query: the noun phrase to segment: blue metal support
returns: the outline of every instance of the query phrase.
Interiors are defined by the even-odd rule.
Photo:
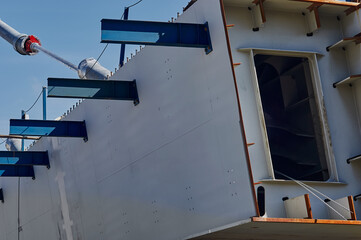
[[[24,151],[25,149],[25,140],[23,139],[21,139],[21,151]],[[21,119],[24,119],[25,121],[26,117],[26,113],[23,109],[21,112]]]
[[[28,120],[10,119],[10,135],[31,136],[38,136],[61,137],[77,137],[82,138],[87,142],[87,133],[86,128],[85,121],[62,121],[40,120]]]
[[[35,166],[33,165],[45,166],[50,167],[49,159],[47,151],[0,151],[0,164],[3,165],[22,165]]]
[[[43,86],[43,92],[42,90],[43,100],[43,120],[46,120],[46,87]]]
[[[86,80],[72,79],[52,78],[48,78],[48,97],[67,98],[79,98],[96,99],[119,100],[132,100],[136,106],[139,102],[136,81],[125,81],[103,80]]]
[[[120,60],[119,65],[121,68],[124,64],[125,56],[125,44],[122,44],[121,47],[120,56]],[[129,7],[126,7],[123,14],[124,16],[124,20],[128,20],[129,12]]]
[[[212,51],[212,47],[208,24],[208,23],[203,24],[183,23],[157,22],[126,20],[121,20],[101,19],[101,43],[119,43],[126,44],[147,45],[170,46],[186,47],[205,48],[207,54]]]
[[[0,163],[0,177],[31,177],[35,180],[35,176],[33,166],[25,166],[7,165],[1,165]]]

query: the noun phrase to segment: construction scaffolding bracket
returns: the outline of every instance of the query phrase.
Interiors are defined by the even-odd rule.
[[[15,165],[20,166],[18,165],[27,166],[32,166],[37,165],[50,167],[49,159],[47,151],[0,151],[0,164],[3,165]]]
[[[266,17],[264,8],[264,4],[265,0],[255,0],[251,2],[256,5],[255,6],[249,9],[252,11],[253,23],[254,24],[253,31],[258,31],[260,27],[263,27],[265,22],[266,22]]]
[[[101,19],[101,42],[105,43],[131,44],[140,45],[174,46],[181,47],[187,47],[204,48],[207,54],[212,51],[212,47],[208,23],[202,24],[186,23],[141,21],[127,20],[123,20]]]
[[[304,14],[306,18],[306,23],[308,27],[307,37],[308,36],[312,36],[314,32],[318,30],[321,26],[321,25],[318,8],[319,9],[323,4],[324,3],[313,3],[308,7],[307,8],[308,12],[304,13]]]
[[[86,126],[85,121],[64,121],[42,120],[30,120],[14,119],[10,119],[10,135],[31,136],[61,137],[68,137],[83,138],[85,142],[88,140]]]
[[[31,177],[35,180],[35,176],[33,166],[24,166],[8,165],[4,165],[0,164],[0,177]]]
[[[139,100],[136,82],[136,80],[131,81],[97,80],[87,80],[56,78],[48,78],[48,97],[65,98],[73,98],[94,99],[117,100],[132,100],[135,105],[139,104]]]

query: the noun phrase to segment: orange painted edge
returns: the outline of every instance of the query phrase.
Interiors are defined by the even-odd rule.
[[[314,9],[319,7],[323,5],[325,3],[313,3],[308,7],[306,8],[310,11],[314,10]]]
[[[352,40],[356,40],[355,41],[359,39],[361,37],[357,36],[353,36],[355,37],[351,37],[343,38],[344,41]]]
[[[263,5],[263,2],[266,0],[255,0],[251,3],[255,3],[254,4],[259,6],[260,8],[261,15],[262,19],[262,22],[265,23],[266,21],[265,13]]]
[[[330,46],[330,48],[336,46],[339,42],[344,41],[352,41],[356,43],[357,45],[360,40],[361,42],[361,36],[355,36],[353,37],[348,37],[344,38],[340,41]],[[354,75],[357,76],[359,75]]]
[[[304,196],[307,210],[308,218],[309,219],[313,219],[312,211],[310,201],[309,194],[305,194]]]
[[[351,75],[350,78],[357,78],[361,77],[361,74],[357,74],[359,75]]]
[[[322,3],[313,3],[313,4],[306,8],[311,12],[313,11],[314,12],[317,28],[320,28],[321,26],[320,18],[319,15],[318,8],[324,4]]]
[[[227,28],[234,27],[236,25],[234,24],[230,24],[226,25]]]
[[[270,218],[256,217],[252,217],[251,220],[253,222],[261,222],[280,223],[295,223],[314,224],[326,224],[345,225],[361,225],[361,221],[338,220],[326,219],[308,219],[288,218]]]
[[[266,0],[260,0],[259,3],[260,10],[262,19],[262,22],[265,23],[266,22],[266,18],[264,9],[263,2]]]
[[[241,65],[241,63],[233,63],[233,66],[237,66]]]
[[[226,25],[226,19],[224,5],[223,0],[220,0],[220,4],[222,17],[223,21],[224,29],[226,40],[231,67],[234,83],[235,88],[238,107],[241,129],[246,158],[246,161],[249,174],[251,191],[252,191],[252,196],[254,201],[254,205],[256,212],[257,216],[260,216],[259,208],[258,207],[258,203],[256,195],[256,191],[254,185],[254,180],[251,165],[250,157],[248,149],[245,130],[242,113],[237,84],[235,71],[233,65],[233,60],[230,41]]]
[[[251,146],[255,145],[255,143],[247,143],[247,146]]]
[[[351,220],[357,220],[356,215],[354,204],[353,198],[352,196],[348,196],[348,200],[351,217]]]
[[[319,15],[318,8],[314,8],[313,11],[314,12],[317,26],[317,28],[320,28],[321,26],[320,18]]]
[[[352,13],[360,8],[360,6],[353,6],[344,11],[346,15],[346,16]]]
[[[310,219],[286,218],[269,218],[257,217],[253,217],[251,218],[252,222],[265,222],[282,223],[314,223],[317,221],[314,219]]]
[[[316,219],[316,223],[319,224],[327,224],[344,225],[361,225],[361,221],[358,221],[354,220],[356,221],[344,220],[340,220],[324,219]]]
[[[350,2],[337,1],[325,0],[293,0],[291,1],[305,2],[316,3],[332,5],[348,7],[357,7],[361,4],[360,3]]]

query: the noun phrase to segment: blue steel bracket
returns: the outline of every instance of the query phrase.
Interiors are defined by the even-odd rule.
[[[24,166],[8,165],[4,165],[0,164],[0,177],[31,177],[35,180],[35,176],[33,166]]]
[[[120,60],[119,65],[121,68],[124,64],[125,56],[125,50],[126,44],[122,44],[121,46],[120,55]],[[128,20],[129,12],[129,7],[126,7],[124,10],[123,16],[125,17],[123,18],[124,20]]]
[[[86,127],[85,121],[64,121],[42,120],[30,120],[14,119],[10,119],[10,135],[31,136],[61,137],[68,137],[83,138],[86,143],[88,139]]]
[[[3,190],[1,187],[0,192],[0,200],[3,204],[4,202],[4,197]]]
[[[128,20],[123,20],[101,19],[101,43],[133,44],[138,45],[149,45],[168,46],[187,47],[204,48],[207,54],[213,50],[211,42],[210,32],[209,30],[208,23],[203,24],[185,23],[163,22],[140,21]]]
[[[116,100],[132,100],[135,105],[139,104],[139,100],[137,88],[136,84],[136,80],[130,81],[106,80],[85,80],[75,79],[53,78],[48,78],[48,97],[65,98],[74,98],[93,99]]]
[[[42,166],[46,166],[50,168],[48,153],[47,151],[0,151],[0,164],[2,165],[31,166],[37,165]]]

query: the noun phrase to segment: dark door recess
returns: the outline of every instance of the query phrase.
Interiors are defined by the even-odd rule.
[[[255,55],[255,59],[258,81],[269,144],[275,176],[279,179],[287,179],[287,176],[300,180],[324,181],[328,179],[329,175],[326,161],[325,150],[318,108],[315,99],[315,93],[312,78],[310,72],[310,66],[307,58],[266,55]]]

